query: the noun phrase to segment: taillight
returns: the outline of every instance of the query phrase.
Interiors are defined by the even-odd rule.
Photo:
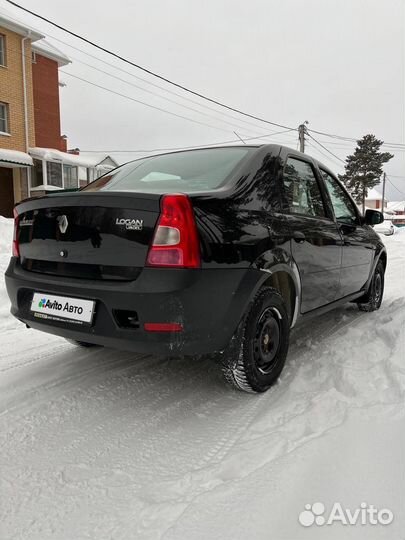
[[[20,256],[19,247],[18,234],[19,216],[17,211],[15,207],[13,211],[14,219],[14,229],[12,247],[12,254],[15,258]]]
[[[163,195],[161,202],[161,212],[150,249],[147,258],[146,265],[156,267],[166,267],[199,268],[201,263],[200,258],[200,247],[198,233],[193,210],[191,202],[188,196],[183,194]]]

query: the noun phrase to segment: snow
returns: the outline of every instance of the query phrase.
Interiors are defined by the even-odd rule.
[[[56,337],[29,330],[8,315],[8,304],[2,283],[0,287],[0,471],[0,538],[28,538],[32,540],[130,539],[151,540],[240,540],[371,539],[397,540],[404,537],[405,517],[405,429],[405,229],[384,240],[389,254],[385,299],[378,313],[361,313],[351,304],[318,318],[293,332],[287,365],[279,383],[270,392],[260,396],[238,393],[225,387],[216,367],[207,360],[165,359],[101,349],[94,350],[78,349]],[[363,502],[391,510],[396,517],[391,525],[302,527],[297,520],[306,503],[323,502],[328,508],[336,501],[349,508],[357,508]],[[4,271],[8,263],[12,231],[12,221],[0,218],[0,271]]]
[[[119,164],[113,157],[108,154],[100,152],[92,152],[80,151],[80,156],[84,158],[90,162],[95,167],[102,164],[105,160],[109,161],[107,165],[113,167],[117,167]]]
[[[48,41],[44,39],[33,44],[32,50],[40,55],[54,60],[58,62],[58,66],[61,67],[65,66],[71,63],[71,60],[65,54],[52,44]]]
[[[9,162],[18,164],[22,165],[31,166],[33,165],[33,161],[30,155],[20,151],[4,149],[0,149],[0,164],[3,165],[2,161],[3,162]]]
[[[367,193],[366,200],[380,200],[382,199],[382,195],[377,189],[373,188],[370,188]]]
[[[404,212],[405,210],[405,200],[401,201],[392,201],[387,203],[387,206],[390,211],[397,211]]]
[[[69,153],[60,151],[55,149],[47,148],[34,147],[29,149],[30,155],[35,158],[52,161],[61,161],[66,164],[87,167],[95,167],[97,164],[96,160],[90,157],[83,157],[79,155]]]

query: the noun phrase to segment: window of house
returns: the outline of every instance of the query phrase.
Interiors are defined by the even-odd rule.
[[[284,190],[290,213],[304,215],[314,217],[326,217],[322,196],[319,185],[312,167],[310,163],[298,159],[288,158],[284,171],[283,180]]]
[[[4,35],[0,34],[0,65],[2,66],[6,66],[6,39]]]
[[[75,166],[63,164],[63,169],[64,189],[73,189],[78,187],[78,168]]]
[[[51,162],[46,162],[47,178],[47,185],[56,187],[63,188],[62,163]]]
[[[9,133],[9,123],[8,116],[9,118],[8,111],[8,104],[2,103],[0,101],[0,132],[5,133]]]
[[[333,177],[325,171],[321,169],[321,173],[326,185],[331,201],[337,221],[350,224],[354,224],[358,223],[358,216],[354,204],[347,193]]]
[[[34,159],[33,162],[33,166],[31,169],[31,188],[42,186],[44,184],[42,160]]]

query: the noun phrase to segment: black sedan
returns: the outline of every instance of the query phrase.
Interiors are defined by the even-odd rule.
[[[24,201],[15,207],[15,231],[12,260],[5,274],[12,314],[32,328],[62,336],[83,346],[98,345],[135,351],[169,355],[213,355],[221,363],[226,379],[240,390],[263,393],[275,382],[283,369],[288,349],[290,329],[300,321],[321,314],[346,302],[356,302],[364,312],[379,309],[382,300],[387,257],[385,248],[372,226],[384,220],[380,212],[368,210],[363,217],[348,193],[330,170],[309,156],[278,145],[244,146],[192,150],[148,157],[125,164],[75,193],[58,193]]]

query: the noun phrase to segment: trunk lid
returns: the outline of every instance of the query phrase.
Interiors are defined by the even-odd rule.
[[[53,195],[37,199],[31,199],[18,205],[19,223],[18,234],[21,262],[24,269],[54,275],[92,279],[132,280],[137,278],[145,264],[148,250],[160,212],[160,194],[114,193],[79,193]]]

